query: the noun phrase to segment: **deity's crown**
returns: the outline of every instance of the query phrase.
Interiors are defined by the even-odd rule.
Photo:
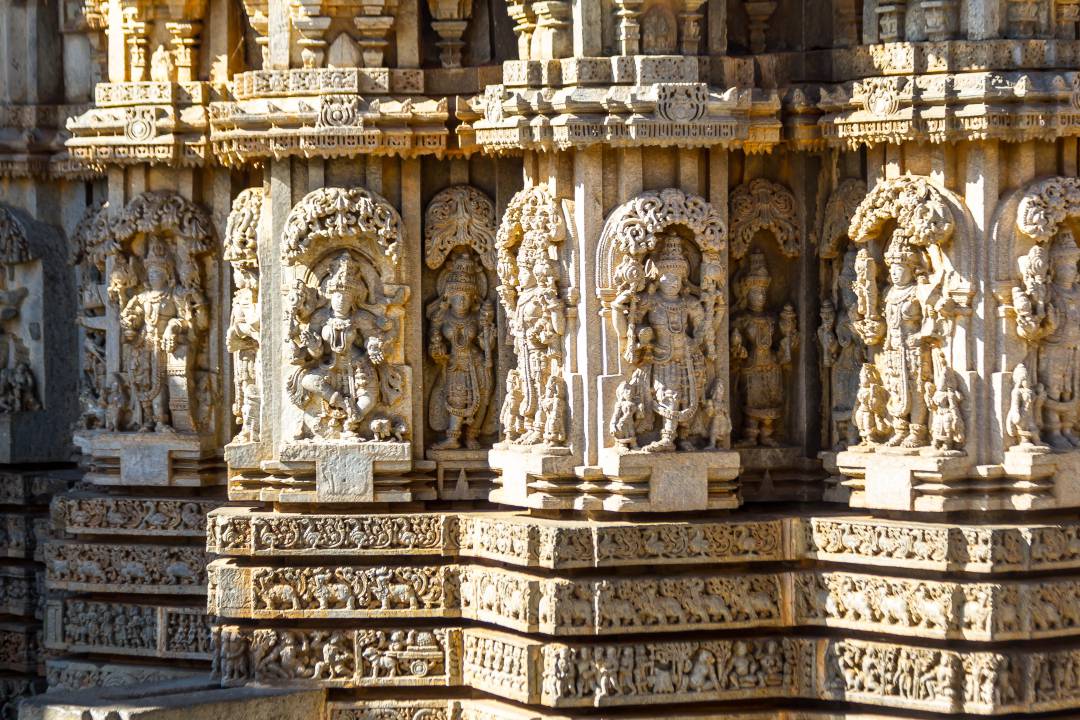
[[[1068,229],[1064,229],[1057,234],[1054,240],[1050,250],[1051,259],[1055,260],[1061,258],[1074,260],[1080,256],[1080,250],[1071,232]]]
[[[671,234],[664,237],[664,245],[654,263],[660,274],[671,273],[685,277],[689,274],[690,266],[684,254],[681,240],[677,235]]]
[[[451,263],[446,272],[444,283],[444,290],[464,290],[472,292],[477,292],[476,277],[476,264],[466,251],[453,254],[451,258]]]
[[[357,290],[353,269],[353,259],[347,252],[336,258],[331,274],[327,280],[326,287],[326,293],[343,292],[347,292],[351,294],[355,294]]]
[[[153,268],[161,269],[171,273],[172,267],[172,261],[164,242],[157,238],[154,238],[150,240],[145,258],[143,262],[147,271]]]
[[[749,265],[747,270],[742,279],[742,283],[747,289],[757,287],[764,288],[769,286],[771,279],[764,253],[756,249],[749,254]]]
[[[920,256],[918,252],[901,243],[893,242],[884,254],[884,261],[889,265],[900,264],[914,268],[920,263]]]

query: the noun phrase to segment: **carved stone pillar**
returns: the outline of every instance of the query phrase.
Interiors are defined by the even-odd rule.
[[[640,51],[640,25],[638,20],[642,3],[641,0],[619,0],[616,4],[616,15],[618,19],[618,32],[619,52],[623,55],[637,55]]]
[[[527,60],[531,58],[532,49],[532,38],[536,28],[536,16],[531,0],[520,0],[515,2],[511,1],[507,3],[508,13],[515,23],[514,31],[518,42],[518,60]]]
[[[472,0],[428,0],[428,6],[432,15],[432,27],[439,36],[440,59],[443,67],[452,68],[461,66],[461,53],[464,44],[462,38],[472,14]]]
[[[176,67],[176,79],[180,82],[189,82],[199,79],[198,55],[199,43],[199,35],[201,31],[201,21],[180,21],[166,23],[166,27],[171,36],[171,41]]]
[[[128,56],[128,80],[132,82],[141,82],[146,80],[149,42],[147,35],[149,30],[146,23],[139,19],[139,9],[135,7],[125,7],[124,12],[124,35],[126,43]]]
[[[389,43],[389,36],[394,27],[395,21],[389,0],[360,0],[361,13],[353,20],[360,34],[359,46],[365,67],[383,67],[385,50]]]
[[[327,43],[324,38],[324,34],[332,22],[332,18],[321,14],[322,10],[322,0],[294,0],[291,7],[293,11],[292,23],[300,35],[298,42],[301,48],[301,57],[304,68],[318,68],[323,66]]]
[[[749,21],[750,43],[752,52],[759,53],[764,52],[766,48],[766,35],[768,28],[768,23],[777,6],[776,0],[744,0],[743,4]]]

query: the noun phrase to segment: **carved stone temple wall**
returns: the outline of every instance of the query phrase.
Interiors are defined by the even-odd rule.
[[[302,720],[685,720],[1077,716],[1080,690],[1080,1],[1057,0],[74,0],[49,4],[0,0],[0,537],[0,717],[283,718]]]

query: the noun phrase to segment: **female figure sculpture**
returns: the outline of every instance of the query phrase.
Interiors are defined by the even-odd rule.
[[[445,438],[431,447],[435,449],[449,449],[461,447],[463,433],[466,447],[472,449],[480,447],[478,439],[488,414],[493,388],[493,354],[496,336],[493,308],[489,302],[484,302],[486,279],[467,251],[456,251],[438,279],[439,297],[428,307],[427,315],[431,325],[431,337],[428,352],[438,367],[438,377],[431,395],[430,420],[433,429],[445,431]]]

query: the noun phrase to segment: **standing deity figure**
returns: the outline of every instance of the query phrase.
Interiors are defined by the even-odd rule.
[[[893,430],[887,445],[914,448],[929,445],[929,413],[926,401],[925,386],[932,378],[931,347],[934,336],[934,324],[920,295],[916,272],[922,268],[922,258],[918,252],[904,247],[896,247],[886,254],[885,260],[889,270],[890,285],[884,300],[884,334],[882,356],[883,382],[889,396],[887,406]]]
[[[1041,417],[1045,400],[1045,390],[1040,383],[1033,389],[1028,369],[1025,363],[1019,363],[1014,369],[1012,375],[1013,385],[1010,397],[1010,407],[1006,419],[1006,434],[1017,441],[1021,447],[1027,448],[1046,447],[1040,438],[1039,418]]]
[[[738,444],[748,448],[756,445],[778,447],[775,424],[781,419],[784,406],[784,371],[790,364],[797,345],[797,331],[794,308],[786,305],[779,319],[767,310],[768,295],[771,279],[764,254],[756,249],[750,254],[748,269],[739,280],[738,293],[739,312],[732,318],[731,345],[732,364],[743,406],[743,438]]]
[[[463,434],[466,447],[472,450],[480,446],[478,438],[487,418],[493,392],[494,351],[496,336],[493,306],[484,300],[486,284],[481,270],[467,251],[456,251],[438,279],[439,297],[426,309],[431,329],[428,352],[438,368],[438,376],[431,395],[430,420],[433,429],[445,431],[445,438],[431,447],[435,449],[461,448]]]
[[[238,437],[241,441],[251,441],[257,438],[259,433],[259,399],[257,371],[257,360],[261,322],[258,301],[258,271],[255,265],[237,262],[233,263],[234,293],[229,325],[226,337],[226,347],[234,356],[234,388],[233,413],[241,427]]]
[[[688,281],[691,267],[678,233],[666,233],[657,238],[658,254],[647,262],[646,274],[652,281],[648,290],[635,300],[622,298],[632,303],[627,312],[628,349],[634,363],[648,369],[652,380],[644,402],[661,418],[660,438],[643,448],[647,452],[676,450],[676,440],[685,440],[691,425],[705,398],[706,371],[703,349],[706,334],[705,311],[699,298],[692,294]]]
[[[565,310],[557,288],[557,271],[552,261],[544,255],[538,255],[531,264],[523,262],[517,269],[518,290],[513,314],[509,319],[509,330],[514,338],[522,396],[518,411],[524,419],[524,429],[517,442],[528,445],[540,443],[545,435],[545,419],[542,401],[547,391],[549,378],[560,371],[561,346],[566,327]]]
[[[199,336],[209,326],[205,299],[196,291],[178,284],[173,260],[163,241],[158,238],[150,238],[144,264],[147,286],[128,300],[120,313],[120,324],[125,342],[129,345],[129,369],[132,390],[140,405],[142,416],[140,431],[174,431],[174,412],[180,410],[187,414],[192,389],[190,381]]]
[[[1080,439],[1074,430],[1078,420],[1077,393],[1080,382],[1080,290],[1077,284],[1079,249],[1071,232],[1063,229],[1055,239],[1049,253],[1050,279],[1045,306],[1045,318],[1037,324],[1017,322],[1021,337],[1037,345],[1037,378],[1046,393],[1042,416],[1043,440],[1056,450],[1067,450],[1080,446]],[[1027,289],[1029,283],[1025,280],[1025,291],[1019,295],[1037,313],[1038,301]],[[1029,260],[1028,271],[1036,272]]]
[[[332,262],[320,295],[326,299],[325,304],[312,313],[306,329],[298,329],[294,350],[294,362],[300,366],[289,381],[289,392],[294,402],[302,408],[308,395],[318,398],[322,404],[317,430],[322,437],[359,437],[362,423],[376,406],[380,397],[380,377],[376,368],[385,363],[384,349],[390,342],[395,323],[368,302],[368,288],[351,253],[343,250]],[[302,322],[303,309],[297,311],[297,319]]]

